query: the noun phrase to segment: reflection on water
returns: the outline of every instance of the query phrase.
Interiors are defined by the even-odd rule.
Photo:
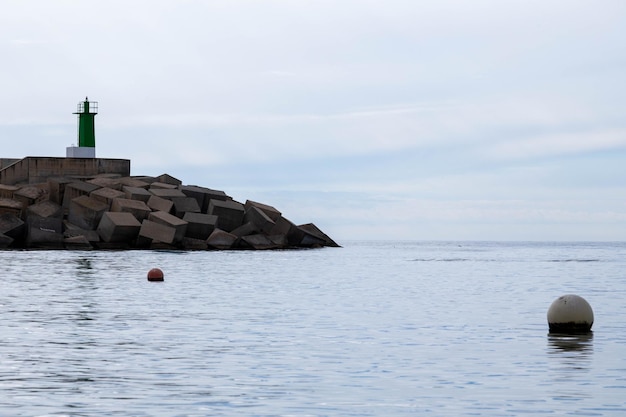
[[[79,258],[75,260],[75,261],[77,265],[76,268],[79,275],[82,274],[89,274],[93,269],[91,264],[91,260],[87,258]]]
[[[593,353],[593,332],[589,332],[584,334],[565,334],[551,333],[548,335],[549,347],[549,353],[556,354],[566,352],[578,352],[577,357],[585,358]]]
[[[591,368],[593,349],[593,332],[583,334],[564,334],[550,333],[548,336],[548,349],[549,359],[554,360],[551,364],[551,377],[552,395],[555,400],[578,400],[589,397],[588,390],[583,388],[589,384],[589,372]]]

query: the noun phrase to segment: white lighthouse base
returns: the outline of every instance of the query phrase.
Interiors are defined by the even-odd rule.
[[[71,158],[95,158],[95,147],[79,147],[74,146],[66,148],[66,157]]]

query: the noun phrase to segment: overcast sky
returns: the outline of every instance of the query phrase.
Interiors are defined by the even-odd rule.
[[[171,174],[186,183],[222,190],[241,202],[250,199],[273,205],[296,224],[312,222],[338,241],[354,239],[471,240],[625,240],[626,232],[626,2],[622,0],[589,1],[409,0],[334,0],[112,1],[0,0],[0,157],[65,156],[65,148],[76,143],[76,105],[86,96],[99,103],[96,130],[96,156],[132,159],[132,175]]]

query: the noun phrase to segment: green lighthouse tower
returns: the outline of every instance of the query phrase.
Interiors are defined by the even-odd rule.
[[[78,103],[78,107],[77,112],[73,113],[78,115],[78,147],[67,148],[67,157],[91,158],[95,158],[95,116],[98,112],[98,102],[90,101],[86,96],[84,101]]]

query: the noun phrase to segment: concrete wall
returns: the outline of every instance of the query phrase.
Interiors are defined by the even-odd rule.
[[[2,169],[14,163],[19,161],[21,159],[11,158],[0,158],[0,169]]]
[[[27,157],[0,170],[0,184],[12,185],[19,184],[32,184],[46,182],[49,177],[76,176],[94,176],[100,174],[118,174],[122,176],[130,176],[130,160],[122,159],[86,158],[31,157]]]

